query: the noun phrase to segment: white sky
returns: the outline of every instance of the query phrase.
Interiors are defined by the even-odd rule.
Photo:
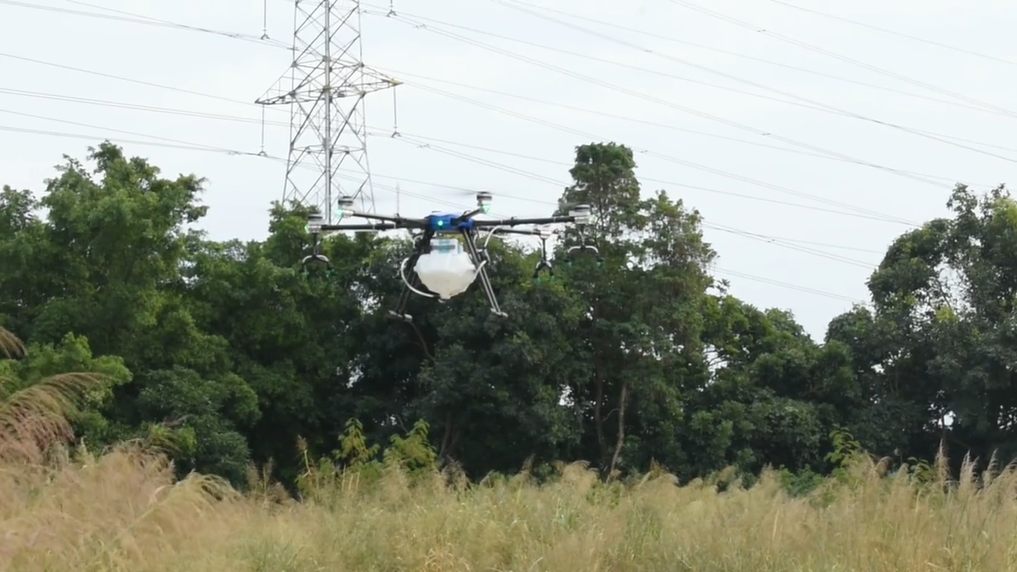
[[[394,185],[417,196],[402,195],[401,213],[422,215],[459,201],[467,209],[473,198],[456,187],[494,191],[496,213],[534,217],[548,214],[566,183],[576,144],[613,140],[638,149],[639,173],[646,193],[663,187],[705,215],[707,240],[719,251],[718,274],[731,270],[732,293],[758,306],[791,309],[812,335],[821,339],[829,319],[851,307],[847,299],[868,300],[864,282],[889,242],[909,226],[846,215],[848,208],[819,201],[835,201],[914,223],[942,214],[953,181],[962,180],[981,190],[1008,180],[1016,152],[1001,126],[1017,114],[1017,105],[1004,109],[1015,87],[1016,51],[1008,37],[1017,9],[1002,1],[968,2],[937,0],[860,1],[826,6],[794,0],[794,4],[997,58],[965,53],[807,13],[770,0],[688,0],[722,17],[709,16],[674,1],[525,0],[560,12],[536,11],[560,22],[548,21],[510,8],[498,0],[393,0],[397,18],[385,18],[389,0],[370,0],[362,20],[366,64],[406,82],[397,92],[399,139],[393,139],[393,96],[385,91],[368,98],[369,143],[378,212],[395,211]],[[261,107],[252,104],[287,71],[291,53],[269,43],[72,14],[67,10],[109,14],[116,10],[204,28],[260,37],[264,16],[262,0],[86,0],[0,0],[0,183],[38,191],[64,153],[80,158],[101,139],[170,140],[254,154],[261,149]],[[212,208],[204,226],[214,239],[265,237],[269,202],[281,197],[285,165],[265,158],[126,143],[128,154],[146,156],[169,176],[192,172],[210,179],[204,201]],[[273,42],[292,42],[293,2],[267,0],[267,31]],[[246,122],[186,116],[43,98],[39,93],[246,118]],[[268,110],[265,153],[279,158],[287,155],[287,109]],[[420,23],[616,86],[599,85],[417,27]],[[214,95],[218,100],[15,59],[11,55]],[[776,241],[826,252],[820,257],[719,229],[835,245],[843,248]],[[415,146],[412,139],[432,138],[432,144],[526,173],[520,174]],[[860,116],[947,136],[956,146],[864,120]],[[808,155],[833,152],[877,167]],[[838,298],[803,292],[757,278],[823,291]],[[584,137],[538,123],[547,121],[598,137]],[[583,54],[585,58],[527,45],[523,41]],[[765,199],[759,200],[684,187],[677,183]],[[498,107],[538,122],[479,107],[472,102]],[[889,168],[938,177],[920,181]],[[695,83],[700,81],[762,96],[756,97]],[[452,91],[468,101],[455,100],[428,90]],[[852,116],[802,107],[831,106]],[[791,202],[835,213],[766,201]],[[527,157],[477,150],[478,146]],[[575,16],[613,23],[607,27]],[[748,127],[739,129],[705,115]],[[802,47],[775,35],[820,48]],[[508,97],[476,88],[531,98]]]

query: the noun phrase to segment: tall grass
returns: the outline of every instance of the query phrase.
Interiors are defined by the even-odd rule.
[[[300,503],[282,498],[263,482],[252,476],[253,492],[242,496],[217,480],[195,475],[174,483],[172,469],[164,459],[137,446],[123,446],[99,456],[76,450],[29,461],[21,456],[0,463],[0,569],[24,571],[331,571],[511,572],[632,571],[974,571],[999,572],[1017,569],[1017,475],[1008,469],[976,482],[969,465],[960,483],[945,483],[942,474],[923,486],[903,472],[886,478],[872,461],[858,461],[842,479],[827,483],[808,498],[790,498],[770,472],[752,489],[730,488],[722,493],[701,482],[678,488],[667,474],[656,474],[630,486],[600,484],[595,474],[581,465],[564,466],[556,482],[537,487],[524,475],[470,486],[437,472],[411,475],[391,464],[370,484],[351,473],[316,477],[312,497]]]

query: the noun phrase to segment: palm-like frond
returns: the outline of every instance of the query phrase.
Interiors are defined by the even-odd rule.
[[[8,458],[36,459],[49,445],[73,438],[73,431],[69,417],[77,408],[89,387],[100,379],[99,375],[84,373],[68,373],[50,377],[18,391],[0,403],[0,460]]]
[[[73,433],[69,417],[82,402],[88,389],[102,379],[101,375],[93,373],[64,373],[47,378],[15,392],[0,401],[0,459],[15,457],[33,457],[50,444],[72,438]],[[8,358],[23,357],[26,353],[24,344],[16,335],[0,327],[0,353]]]
[[[0,327],[0,355],[10,359],[17,359],[22,357],[26,354],[26,350],[22,341],[15,335],[7,329]]]

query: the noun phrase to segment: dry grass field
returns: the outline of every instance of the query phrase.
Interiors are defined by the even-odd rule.
[[[174,483],[170,466],[158,456],[126,446],[96,458],[84,452],[41,456],[33,448],[6,445],[0,471],[0,571],[356,572],[391,571],[464,572],[718,571],[737,572],[789,571],[1017,571],[1017,476],[1007,470],[989,482],[970,479],[953,487],[920,487],[903,478],[879,478],[872,464],[858,464],[844,482],[827,484],[811,498],[789,499],[772,475],[765,475],[756,487],[719,492],[701,483],[677,488],[665,474],[631,486],[603,485],[582,466],[565,467],[558,482],[538,487],[523,476],[473,487],[451,485],[440,473],[413,478],[394,468],[368,487],[353,475],[319,479],[311,499],[301,503],[274,497],[271,487],[255,481],[254,492],[242,496],[217,481],[196,475]]]

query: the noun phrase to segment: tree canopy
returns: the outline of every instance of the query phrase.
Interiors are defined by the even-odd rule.
[[[136,437],[166,442],[180,471],[199,470],[243,482],[250,463],[273,466],[284,481],[295,481],[303,452],[322,457],[342,448],[340,439],[353,427],[374,442],[398,442],[403,434],[430,441],[441,461],[456,463],[472,478],[557,461],[588,460],[606,477],[661,466],[687,480],[730,467],[752,474],[767,464],[793,472],[828,472],[835,435],[849,433],[868,451],[896,459],[931,458],[942,441],[959,454],[1009,461],[1017,453],[1017,205],[1003,186],[981,196],[958,184],[948,202],[952,217],[934,220],[894,240],[868,282],[872,302],[833,318],[822,343],[812,340],[787,310],[757,308],[730,295],[710,270],[717,254],[703,239],[701,214],[665,191],[641,189],[632,150],[613,142],[580,145],[560,204],[589,203],[594,221],[586,231],[602,256],[570,260],[564,252],[579,239],[571,228],[557,245],[555,280],[533,280],[534,254],[507,242],[490,245],[496,268],[491,277],[507,318],[493,317],[477,287],[443,305],[416,298],[409,303],[415,326],[383,318],[401,289],[396,265],[409,249],[408,240],[367,234],[328,236],[322,248],[335,265],[330,273],[303,273],[299,263],[310,247],[304,206],[271,204],[267,240],[215,242],[193,227],[207,212],[200,202],[204,181],[196,175],[167,178],[149,162],[104,142],[83,161],[67,157],[41,194],[4,187],[0,196],[0,324],[24,340],[28,358],[6,350],[0,365],[0,399],[67,371],[98,372],[103,381],[88,385],[83,408],[72,419],[78,437],[94,448]]]

